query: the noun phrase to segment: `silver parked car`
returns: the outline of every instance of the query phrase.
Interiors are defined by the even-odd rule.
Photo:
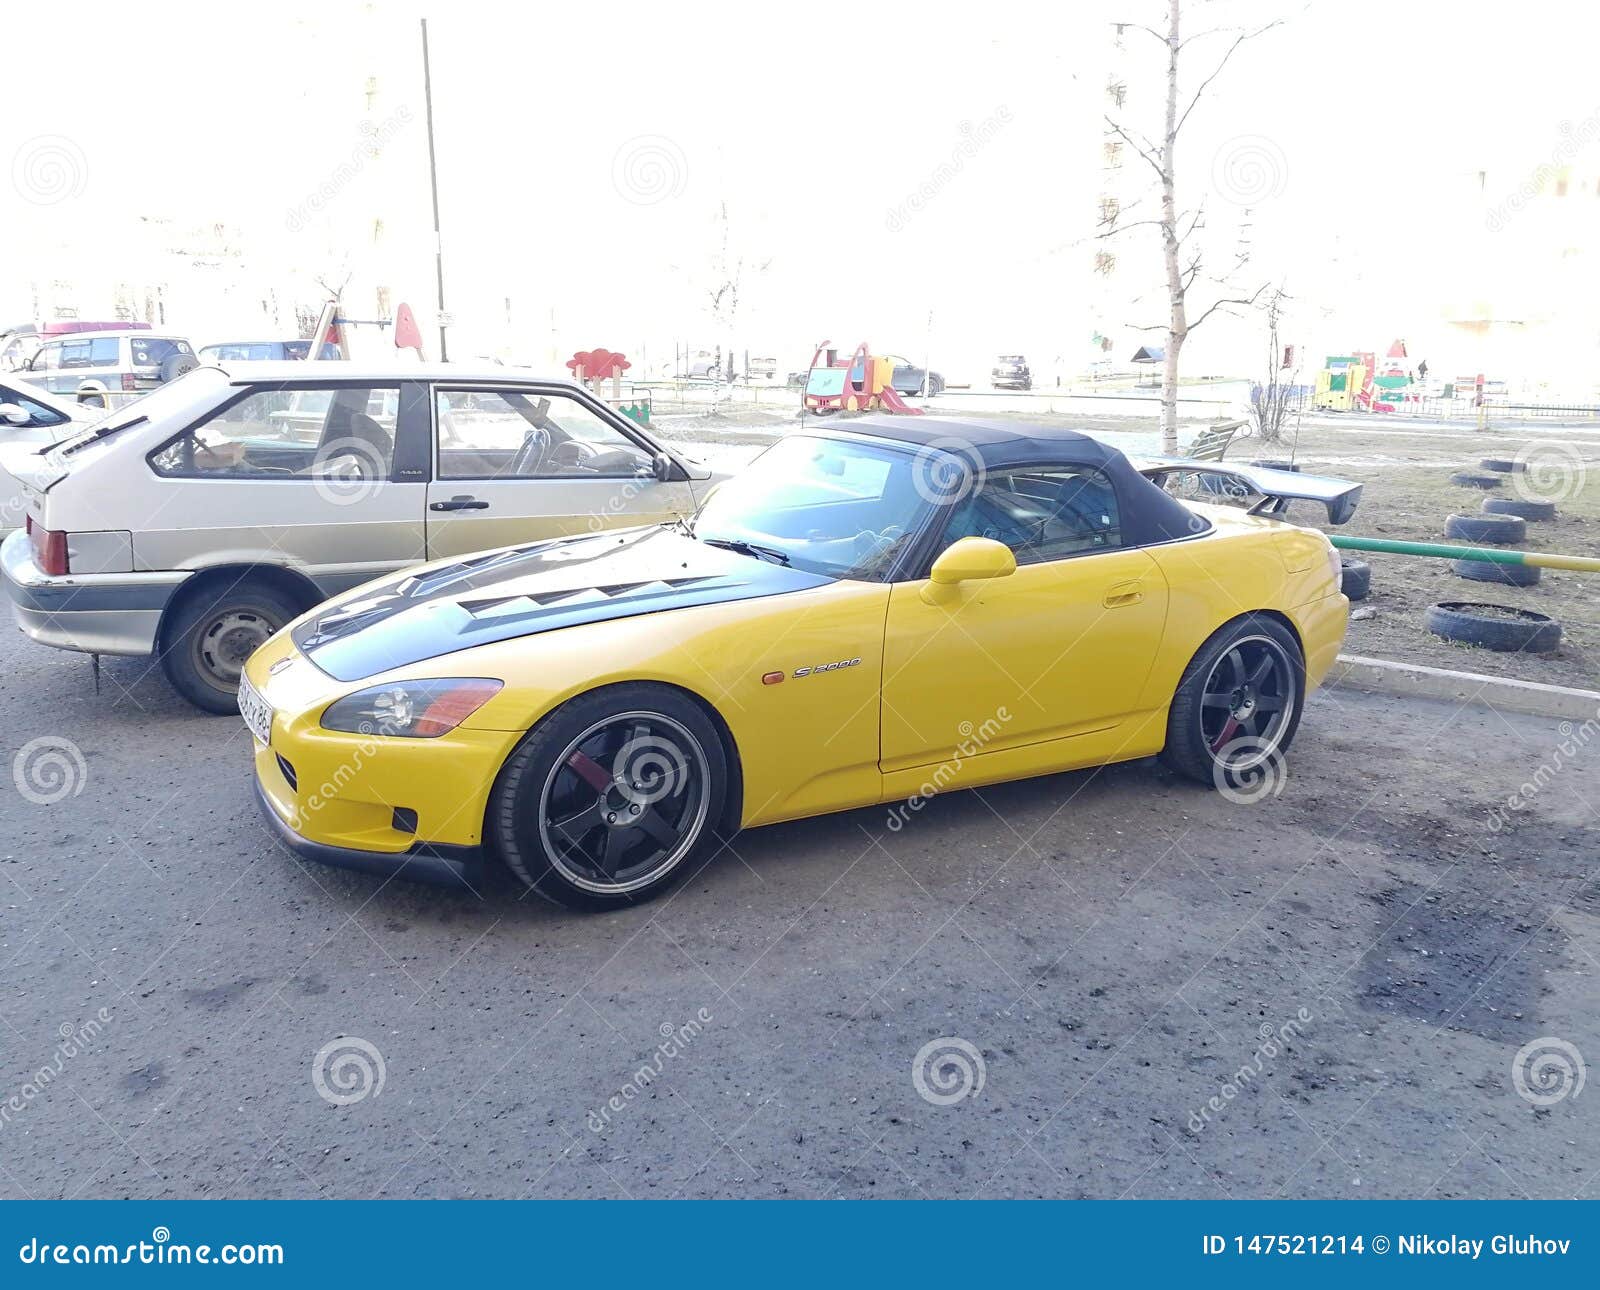
[[[0,545],[0,568],[21,630],[43,644],[96,653],[158,656],[170,681],[186,698],[212,712],[232,712],[242,663],[271,634],[324,598],[411,564],[544,538],[664,522],[691,514],[714,479],[711,471],[674,453],[581,387],[506,368],[412,367],[398,370],[293,362],[202,367],[14,468],[24,491],[27,526]]]
[[[21,378],[42,389],[95,408],[110,409],[137,398],[195,368],[199,362],[188,340],[143,329],[111,332],[77,332],[44,339],[20,371]]]
[[[20,486],[6,464],[20,455],[25,458],[82,430],[95,417],[79,405],[62,400],[14,379],[12,375],[0,375],[0,536],[24,525],[25,505]]]

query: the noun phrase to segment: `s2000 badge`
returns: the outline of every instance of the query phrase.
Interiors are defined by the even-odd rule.
[[[812,675],[831,672],[859,665],[862,661],[860,657],[856,658],[796,669],[792,674],[796,679]]]

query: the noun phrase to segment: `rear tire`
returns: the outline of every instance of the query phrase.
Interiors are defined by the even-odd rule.
[[[161,633],[160,663],[172,686],[188,701],[203,710],[218,715],[236,714],[238,682],[246,660],[266,639],[300,614],[300,608],[275,588],[259,579],[247,578],[235,584],[189,596],[176,607]]]
[[[1160,758],[1168,767],[1191,779],[1223,789],[1257,783],[1265,770],[1288,750],[1299,725],[1306,687],[1303,655],[1294,634],[1277,619],[1251,613],[1224,625],[1203,644],[1183,673],[1169,711],[1167,739]],[[1272,659],[1272,674],[1253,680],[1263,659]],[[1234,654],[1240,656],[1239,666],[1229,660]]]
[[[506,762],[491,793],[484,829],[512,873],[536,894],[573,909],[594,911],[628,907],[661,895],[704,863],[718,842],[729,794],[730,771],[720,734],[699,705],[672,688],[647,682],[609,686],[569,701],[536,725]]]

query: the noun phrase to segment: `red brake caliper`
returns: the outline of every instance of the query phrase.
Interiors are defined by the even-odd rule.
[[[1240,722],[1230,714],[1219,735],[1211,744],[1211,750],[1215,753],[1220,753],[1240,726]]]
[[[613,784],[613,777],[591,758],[580,751],[576,751],[567,760],[566,764],[600,794],[605,794]]]

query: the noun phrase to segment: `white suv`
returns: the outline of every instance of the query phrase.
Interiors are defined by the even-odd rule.
[[[579,386],[505,368],[412,367],[396,370],[288,362],[201,368],[37,455],[9,462],[23,489],[27,524],[0,546],[0,567],[22,631],[43,644],[95,653],[158,656],[172,684],[198,707],[231,712],[243,661],[273,632],[324,598],[413,563],[546,538],[662,522],[692,514],[713,472],[674,453]]]

